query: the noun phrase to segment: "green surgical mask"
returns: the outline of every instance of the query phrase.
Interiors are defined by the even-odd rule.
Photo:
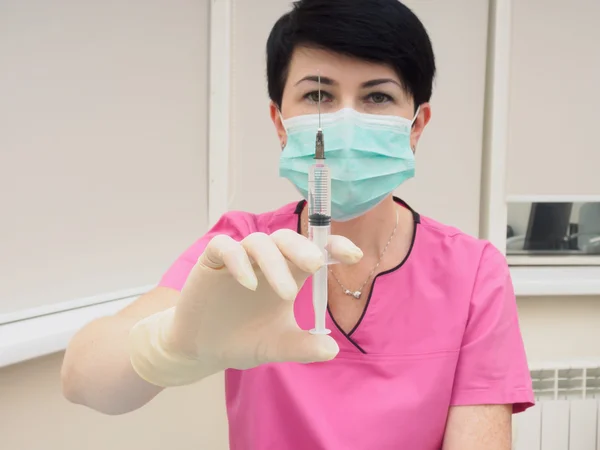
[[[346,221],[361,216],[376,206],[406,180],[415,176],[415,159],[410,143],[412,126],[418,114],[411,120],[396,116],[377,115],[360,113],[349,107],[333,113],[322,114],[320,120],[325,142],[325,161],[331,172],[331,207],[332,219],[336,221]],[[309,168],[314,162],[316,132],[319,126],[319,114],[297,116],[282,121],[287,133],[287,141],[280,158],[280,176],[289,179],[304,198],[308,199],[308,176]]]

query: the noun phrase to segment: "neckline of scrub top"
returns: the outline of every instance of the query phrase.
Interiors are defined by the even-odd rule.
[[[359,327],[365,316],[369,307],[376,281],[381,276],[389,274],[398,270],[406,263],[413,250],[416,239],[418,225],[421,223],[420,215],[404,201],[395,196],[393,198],[395,202],[408,209],[412,213],[414,226],[410,246],[404,258],[395,267],[379,273],[373,278],[368,297],[360,317],[352,329],[347,333],[339,326],[328,305],[328,313],[332,321],[340,333],[355,347],[363,354],[368,353],[351,337]],[[297,203],[294,213],[297,215],[297,232],[301,235],[301,214],[306,204],[306,200],[302,200]]]

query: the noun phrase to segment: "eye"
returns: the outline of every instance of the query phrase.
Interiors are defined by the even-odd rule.
[[[320,93],[317,89],[316,91],[312,91],[304,95],[305,99],[312,103],[319,103],[319,100],[322,104],[331,100],[331,95],[324,91],[320,91]]]
[[[389,95],[384,93],[376,92],[368,95],[367,98],[368,101],[375,104],[381,104],[393,101],[393,98]]]

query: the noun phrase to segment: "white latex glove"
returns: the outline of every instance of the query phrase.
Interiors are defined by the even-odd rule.
[[[298,291],[309,276],[324,264],[323,255],[317,246],[301,235],[291,230],[281,229],[269,236],[263,233],[252,233],[240,243],[225,235],[216,236],[210,242],[190,274],[175,307],[147,318],[135,325],[131,332],[130,347],[131,362],[137,373],[148,382],[162,387],[189,384],[228,368],[247,369],[269,362],[294,362],[305,363],[326,361],[334,358],[340,349],[332,337],[325,335],[314,335],[300,329],[294,317],[293,303]],[[362,257],[362,252],[349,240],[340,236],[330,236],[328,251],[332,258],[347,264],[357,263]]]

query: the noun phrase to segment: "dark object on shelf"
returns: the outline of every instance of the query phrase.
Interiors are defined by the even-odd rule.
[[[515,236],[515,234],[513,228],[509,225],[507,225],[507,230],[506,235],[507,239]]]
[[[561,202],[563,203],[533,203],[531,209],[526,236],[525,235],[524,250],[565,250],[569,248],[569,227],[573,203]]]
[[[576,237],[579,231],[579,224],[577,223],[570,223],[569,226],[568,237],[569,235],[569,242],[568,249],[571,250],[580,250],[578,245],[578,241]]]

